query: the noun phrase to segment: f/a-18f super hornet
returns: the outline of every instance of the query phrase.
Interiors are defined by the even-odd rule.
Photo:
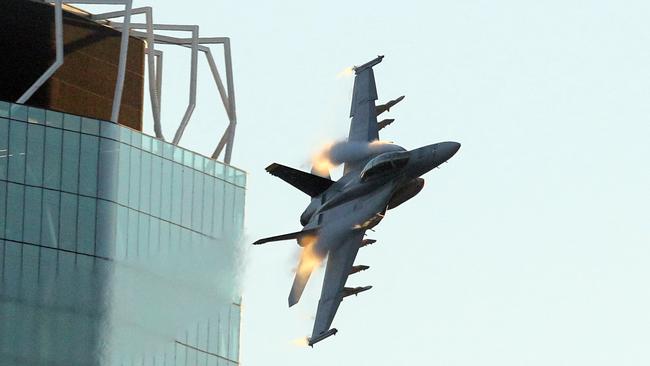
[[[354,265],[358,249],[376,241],[364,238],[365,232],[378,224],[384,217],[386,211],[396,207],[418,194],[423,187],[424,179],[420,177],[449,159],[461,148],[458,142],[441,142],[408,151],[397,145],[380,141],[378,131],[394,121],[390,119],[377,122],[377,116],[401,101],[403,97],[391,101],[383,105],[376,106],[377,95],[373,67],[382,61],[383,56],[378,56],[375,60],[354,68],[355,76],[351,110],[351,123],[348,140],[331,147],[327,157],[335,164],[345,163],[343,175],[338,181],[331,180],[328,172],[317,174],[304,172],[275,163],[265,168],[269,173],[280,178],[311,197],[310,203],[299,219],[304,228],[299,231],[258,240],[253,244],[262,244],[275,241],[296,239],[302,248],[302,253],[288,301],[290,306],[296,304],[300,298],[313,269],[327,256],[326,270],[312,335],[307,339],[310,346],[336,333],[337,329],[330,327],[340,303],[345,297],[369,290],[372,286],[356,287],[346,287],[347,276],[369,269],[367,265]]]

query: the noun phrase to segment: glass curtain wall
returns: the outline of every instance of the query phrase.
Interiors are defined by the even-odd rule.
[[[0,364],[167,365],[238,365],[240,315],[238,278],[240,241],[243,229],[246,176],[243,171],[113,123],[19,105],[0,102]]]

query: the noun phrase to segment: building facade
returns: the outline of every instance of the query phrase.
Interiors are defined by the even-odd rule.
[[[246,177],[243,171],[115,123],[0,101],[0,365],[235,365],[239,363],[240,290],[238,281],[241,241],[243,229]]]

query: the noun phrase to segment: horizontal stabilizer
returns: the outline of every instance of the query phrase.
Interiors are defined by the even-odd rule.
[[[334,181],[317,175],[305,172],[279,164],[273,163],[266,168],[266,171],[275,176],[283,180],[298,189],[312,197],[318,196],[332,185]]]
[[[319,228],[311,228],[313,229],[308,229],[300,231],[279,235],[260,239],[254,242],[253,245],[257,245],[264,244],[270,242],[297,239],[300,243],[300,239],[305,236],[311,235],[315,235]]]
[[[336,334],[338,332],[336,328],[332,328],[332,329],[322,333],[315,337],[308,338],[308,345],[312,348],[314,344],[319,342],[331,336]]]
[[[401,96],[398,98],[390,101],[385,104],[380,105],[376,106],[376,115],[379,115],[384,112],[389,111],[391,107],[402,101],[405,97],[406,96]]]
[[[379,131],[386,127],[395,121],[395,119],[385,119],[379,122],[378,121],[377,127],[378,131]]]

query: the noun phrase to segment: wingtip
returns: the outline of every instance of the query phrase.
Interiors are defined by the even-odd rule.
[[[288,306],[291,307],[298,303],[298,299],[293,298],[291,295],[290,295],[288,299]]]

